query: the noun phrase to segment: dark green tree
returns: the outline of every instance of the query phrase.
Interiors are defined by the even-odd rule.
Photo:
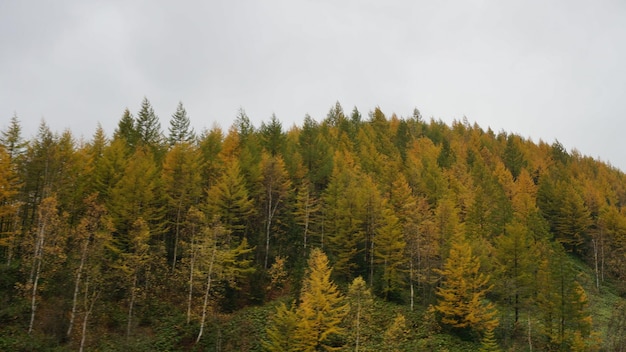
[[[172,116],[170,122],[168,142],[169,142],[170,146],[183,142],[190,143],[195,140],[195,133],[193,129],[190,125],[190,120],[184,107],[183,106],[182,102],[179,102],[176,111]]]

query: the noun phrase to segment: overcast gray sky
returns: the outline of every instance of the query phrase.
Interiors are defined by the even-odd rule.
[[[626,156],[622,142],[626,126],[626,2],[617,0],[575,1],[356,1],[328,0],[96,1],[74,0],[48,1],[0,1],[0,128],[5,129],[14,112],[21,120],[27,139],[33,136],[42,117],[55,132],[70,128],[77,137],[91,138],[99,121],[110,136],[126,106],[135,114],[144,96],[151,101],[165,131],[178,102],[182,101],[196,129],[211,128],[215,122],[228,129],[241,106],[257,127],[275,113],[285,128],[301,123],[307,113],[320,122],[336,100],[349,112],[355,106],[365,115],[378,105],[386,115],[409,116],[416,106],[426,118],[441,119],[447,123],[465,116],[473,123],[551,143],[557,138],[566,148],[603,159],[626,171]]]

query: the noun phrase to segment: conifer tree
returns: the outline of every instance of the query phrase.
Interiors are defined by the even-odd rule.
[[[321,249],[316,248],[311,251],[307,264],[308,268],[300,296],[300,302],[297,312],[298,319],[295,336],[297,350],[304,351],[310,351],[325,350],[329,351],[339,349],[343,344],[341,338],[344,333],[341,323],[348,312],[348,306],[344,301],[344,297],[339,291],[337,287],[330,279],[331,271],[327,257]]]
[[[193,205],[197,205],[202,192],[201,187],[201,172],[200,155],[197,149],[186,142],[178,142],[167,153],[163,164],[161,177],[164,192],[168,207],[168,212],[167,216],[170,238],[168,242],[169,250],[171,254],[172,264],[172,271],[176,267],[179,256],[179,241],[184,220],[188,209]]]
[[[267,339],[262,341],[262,345],[265,350],[272,352],[286,352],[297,351],[296,346],[296,340],[297,336],[295,336],[298,318],[293,306],[289,309],[284,303],[280,303],[271,319],[270,319],[266,329]]]
[[[373,300],[370,291],[367,287],[365,280],[359,276],[353,280],[348,289],[347,301],[348,301],[350,308],[350,312],[348,318],[350,337],[354,342],[355,351],[359,351],[364,339],[361,337],[362,325],[369,320],[373,303]]]
[[[465,329],[467,328],[480,332],[495,328],[498,324],[497,313],[493,304],[485,301],[485,296],[492,288],[489,284],[490,277],[480,272],[480,260],[472,254],[472,250],[461,234],[456,234],[452,241],[450,252],[442,270],[438,270],[443,278],[442,284],[436,291],[439,301],[435,309],[442,314],[442,322],[455,328]]]
[[[382,268],[382,274],[381,278],[382,290],[385,298],[389,298],[389,294],[399,291],[405,283],[404,267],[405,261],[404,252],[406,243],[402,235],[402,231],[398,219],[390,208],[386,207],[382,212],[381,226],[377,228],[374,240],[374,260],[377,265]]]
[[[3,256],[8,267],[10,265],[15,253],[15,249],[17,245],[17,236],[19,228],[19,219],[18,215],[19,205],[18,200],[19,180],[16,168],[11,161],[12,160],[10,156],[0,144],[0,248],[4,248]]]
[[[137,114],[136,123],[136,131],[139,144],[153,148],[160,146],[162,140],[161,131],[161,125],[158,117],[157,117],[151,104],[146,97],[143,98],[140,110]]]
[[[252,201],[249,196],[245,181],[241,173],[239,162],[235,159],[231,159],[227,164],[223,173],[212,187],[208,190],[207,209],[210,216],[217,215],[224,226],[232,235],[240,239],[247,233],[246,229],[248,222],[248,218],[254,211]]]
[[[192,143],[195,138],[195,133],[193,129],[190,125],[190,121],[186,111],[181,101],[180,103],[179,101],[176,111],[172,116],[170,122],[168,142],[172,146],[178,143]]]
[[[25,151],[26,145],[27,147],[27,142],[23,140],[22,133],[22,128],[19,119],[15,113],[11,119],[8,127],[0,133],[0,144],[5,147],[5,151],[8,155],[11,161],[16,161]]]
[[[262,174],[261,181],[261,187],[263,190],[261,197],[264,204],[265,232],[265,250],[264,269],[268,269],[268,262],[270,247],[271,236],[275,225],[275,219],[278,210],[284,206],[291,190],[291,182],[288,176],[283,159],[279,156],[270,156],[264,152],[261,162],[261,170]]]
[[[118,139],[120,140],[124,140],[132,151],[136,147],[139,140],[139,133],[137,124],[135,119],[127,107],[124,111],[122,116],[118,123],[113,136],[114,140]]]

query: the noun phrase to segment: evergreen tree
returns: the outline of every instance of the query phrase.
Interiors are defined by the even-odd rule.
[[[124,140],[132,151],[136,147],[139,140],[139,133],[137,123],[135,119],[130,112],[127,107],[124,111],[122,116],[118,123],[113,136],[114,140],[120,139]]]
[[[10,120],[10,124],[7,129],[2,131],[0,135],[0,143],[5,149],[6,153],[8,153],[10,160],[13,161],[23,154],[27,145],[27,142],[23,140],[22,133],[22,128],[19,119],[15,113]]]
[[[180,103],[179,101],[176,111],[172,116],[170,122],[168,142],[172,146],[178,143],[192,143],[195,139],[195,133],[193,129],[190,125],[190,121],[186,111],[181,101]]]
[[[144,97],[139,112],[138,112],[135,125],[138,141],[141,145],[148,146],[152,148],[156,148],[160,146],[162,139],[160,122],[154,111],[152,106],[146,97]]]

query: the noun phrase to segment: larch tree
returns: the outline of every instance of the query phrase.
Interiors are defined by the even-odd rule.
[[[405,257],[404,253],[406,244],[399,221],[393,212],[389,207],[385,207],[382,213],[381,225],[376,230],[373,246],[374,250],[374,261],[381,272],[381,279],[382,293],[387,300],[390,294],[399,292],[403,287],[405,280]]]
[[[214,185],[208,190],[207,207],[208,212],[211,217],[215,215],[219,216],[220,221],[229,233],[240,240],[247,234],[247,228],[249,217],[254,212],[253,203],[250,197],[237,159],[232,159],[225,165],[225,169]]]
[[[16,168],[13,164],[10,154],[5,151],[5,148],[0,145],[0,248],[4,249],[2,254],[7,265],[10,266],[15,253],[17,243],[16,239],[19,229],[19,219],[18,215],[19,205],[18,199],[19,189],[19,180]]]
[[[261,188],[263,189],[262,198],[264,206],[265,234],[264,270],[268,268],[268,261],[270,250],[270,244],[272,233],[275,232],[276,218],[278,210],[285,207],[286,201],[292,190],[292,185],[283,160],[281,156],[272,156],[264,153],[261,160]]]
[[[304,280],[297,312],[298,320],[294,337],[297,349],[301,351],[336,350],[343,345],[341,340],[344,330],[341,325],[349,309],[344,297],[330,278],[332,269],[329,265],[328,259],[321,249],[316,248],[311,251],[310,256],[307,262],[308,266],[307,273]]]
[[[182,228],[189,207],[198,204],[202,193],[201,184],[201,165],[200,160],[201,156],[198,150],[194,147],[186,142],[179,142],[170,148],[165,157],[161,173],[161,182],[167,204],[167,222],[169,238],[168,239],[168,250],[171,254],[172,268],[173,272],[176,267],[180,252],[179,245]]]
[[[324,247],[328,244],[329,253],[333,261],[334,270],[338,274],[350,279],[353,273],[358,267],[356,260],[359,253],[367,252],[365,237],[362,226],[365,208],[365,195],[360,183],[362,178],[349,152],[337,152],[335,156],[335,167],[330,181],[322,196],[323,204],[324,229],[321,240]],[[365,267],[369,261],[365,260],[360,263]]]
[[[347,316],[349,327],[349,337],[353,342],[355,351],[359,351],[364,339],[361,335],[364,323],[369,321],[373,305],[373,299],[365,281],[362,277],[359,276],[352,281],[348,288],[348,293],[346,299],[350,308],[349,315]]]
[[[471,247],[466,241],[462,234],[456,234],[452,240],[449,256],[445,262],[442,270],[437,270],[442,276],[442,283],[435,294],[440,298],[435,308],[442,316],[442,323],[458,329],[470,329],[479,333],[494,328],[498,325],[497,312],[494,305],[486,300],[485,296],[493,288],[489,283],[490,277],[481,272],[479,258],[473,255]]]
[[[302,238],[303,251],[304,255],[307,255],[307,247],[311,245],[311,237],[318,234],[316,231],[316,225],[319,225],[319,213],[321,208],[319,200],[313,192],[313,186],[306,177],[297,189],[295,204],[293,212],[296,223],[301,226],[303,239]]]
[[[270,319],[266,329],[267,339],[262,341],[262,345],[265,350],[272,352],[284,352],[299,351],[296,348],[296,341],[295,336],[298,319],[294,306],[289,308],[284,303],[280,303],[275,312]]]

